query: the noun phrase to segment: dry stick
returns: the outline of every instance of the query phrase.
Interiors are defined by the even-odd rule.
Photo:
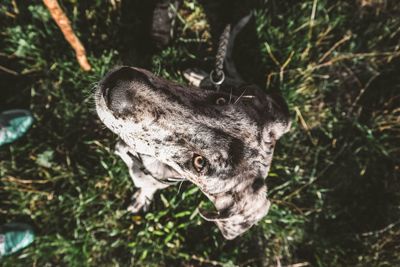
[[[334,50],[342,44],[349,40],[351,40],[350,39],[352,35],[351,33],[347,33],[344,37],[333,45],[319,60],[318,63],[322,63]]]
[[[69,43],[75,51],[76,57],[82,69],[86,71],[90,71],[91,67],[87,59],[85,49],[72,29],[70,21],[62,10],[57,1],[58,0],[42,0],[48,9],[52,17],[62,32],[65,38]]]
[[[31,180],[23,179],[11,176],[7,176],[5,177],[0,179],[1,182],[9,182],[19,184],[36,184],[34,183],[41,184],[49,183],[52,181],[46,180]]]
[[[12,75],[17,76],[19,73],[15,71],[0,65],[0,70],[7,73]]]

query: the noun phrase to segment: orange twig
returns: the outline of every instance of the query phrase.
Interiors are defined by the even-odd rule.
[[[57,1],[58,0],[42,0],[48,9],[52,17],[62,32],[65,38],[69,43],[75,51],[76,57],[82,69],[86,71],[90,71],[91,67],[87,59],[85,49],[72,29],[70,21],[62,10]]]

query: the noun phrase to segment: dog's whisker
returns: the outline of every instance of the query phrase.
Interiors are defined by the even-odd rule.
[[[185,182],[185,180],[183,180],[179,183],[178,192],[177,190],[177,195],[179,195],[183,182]]]
[[[238,97],[234,103],[234,105],[242,98],[245,93],[247,89],[248,88],[245,88],[241,95]]]
[[[255,98],[255,96],[251,95],[243,95],[242,98],[251,99]]]

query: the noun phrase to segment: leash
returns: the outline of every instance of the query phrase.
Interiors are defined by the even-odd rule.
[[[230,38],[231,26],[229,23],[225,28],[220,37],[219,42],[218,48],[216,56],[215,65],[214,70],[211,71],[210,76],[210,80],[214,86],[217,92],[220,88],[220,85],[224,82],[225,78],[225,74],[223,70],[224,66],[224,62],[226,55],[229,42]]]
[[[240,19],[238,23],[232,27],[231,24],[227,24],[224,29],[220,37],[216,56],[214,69],[210,72],[209,78],[215,89],[219,91],[221,85],[225,80],[226,76],[224,70],[224,64],[226,72],[231,79],[235,79],[237,83],[243,82],[233,63],[232,54],[234,43],[237,35],[249,21],[252,16],[252,12]]]

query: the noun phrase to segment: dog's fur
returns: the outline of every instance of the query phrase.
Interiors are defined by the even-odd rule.
[[[266,215],[270,205],[266,193],[267,189],[264,180],[268,172],[276,142],[289,128],[289,113],[284,99],[277,93],[267,94],[255,85],[247,85],[238,78],[227,80],[218,92],[214,90],[178,84],[159,77],[144,69],[124,66],[112,70],[101,80],[95,94],[97,113],[104,124],[121,138],[115,149],[127,165],[134,183],[138,190],[135,194],[134,204],[128,208],[133,212],[147,210],[156,190],[165,188],[175,181],[186,179],[196,185],[214,203],[217,213],[201,213],[205,219],[216,223],[225,238],[232,239],[244,232]],[[199,156],[206,161],[205,166],[200,172],[194,166],[194,158]]]

